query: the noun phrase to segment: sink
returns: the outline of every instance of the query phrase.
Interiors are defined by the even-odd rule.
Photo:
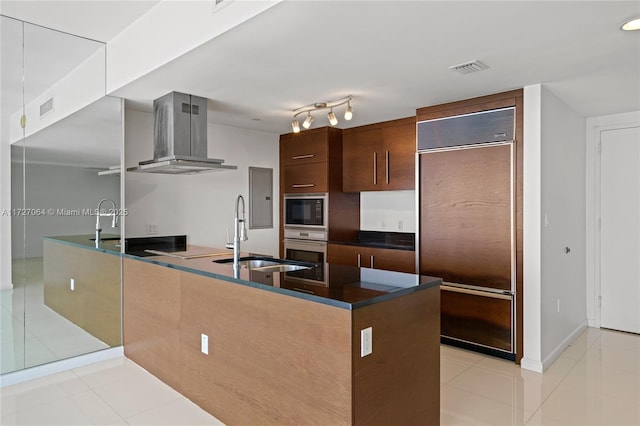
[[[240,266],[247,269],[265,272],[288,272],[309,269],[315,266],[313,263],[309,263],[290,260],[258,256],[246,256],[239,259]],[[233,258],[229,258],[225,259],[213,260],[214,263],[227,264],[233,264]]]

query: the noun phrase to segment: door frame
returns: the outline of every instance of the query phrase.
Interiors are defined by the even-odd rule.
[[[640,127],[640,111],[635,112],[604,116],[588,118],[586,124],[586,225],[586,260],[587,268],[586,272],[587,320],[590,327],[601,328],[600,298],[601,288],[601,258],[600,254],[601,242],[601,236],[599,227],[601,199],[600,181],[601,177],[600,153],[601,135],[603,131],[615,130],[636,127]]]

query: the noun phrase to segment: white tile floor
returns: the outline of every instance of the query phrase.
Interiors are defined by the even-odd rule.
[[[539,374],[520,369],[513,363],[447,346],[441,346],[441,425],[640,425],[640,336],[598,329],[587,329],[561,356],[547,372]],[[119,358],[1,389],[1,425],[78,425],[101,424],[148,425],[222,425],[218,420],[126,358]]]
[[[0,291],[0,319],[1,323],[0,336],[0,373],[6,373],[108,348],[106,344],[55,312],[44,304],[43,273],[43,257],[17,260],[13,266],[15,289]]]

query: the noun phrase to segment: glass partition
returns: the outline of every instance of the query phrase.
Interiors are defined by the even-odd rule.
[[[120,241],[116,239],[107,246],[94,244],[96,210],[101,199],[113,199],[117,208],[121,207],[121,177],[119,173],[103,175],[102,171],[121,164],[123,141],[123,103],[121,99],[105,96],[105,44],[48,29],[2,16],[2,137],[3,153],[10,151],[10,182],[3,172],[2,191],[9,189],[11,194],[11,285],[2,287],[2,374],[121,345]],[[119,228],[111,229],[109,220],[100,217],[104,235],[119,238]],[[20,116],[25,116],[24,127],[20,126]],[[112,206],[102,203],[103,212]],[[5,92],[13,95],[5,102]]]

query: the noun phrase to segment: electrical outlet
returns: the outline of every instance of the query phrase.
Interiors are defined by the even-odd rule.
[[[401,220],[399,220],[397,224],[397,230],[399,231],[403,230],[403,221]]]
[[[72,277],[70,280],[70,290],[73,291],[75,290],[75,281]]]
[[[209,351],[208,336],[204,334],[201,334],[201,352],[208,355]]]
[[[361,330],[361,357],[367,356],[372,353],[372,327],[370,327]]]
[[[146,233],[149,235],[157,234],[158,232],[158,225],[156,224],[147,224],[146,227]]]

